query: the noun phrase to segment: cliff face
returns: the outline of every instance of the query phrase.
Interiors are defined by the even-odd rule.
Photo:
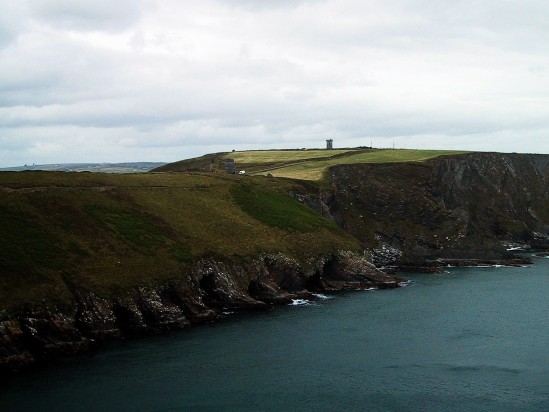
[[[430,181],[433,195],[441,199],[445,208],[452,210],[461,210],[469,215],[470,233],[484,232],[501,240],[535,244],[548,233],[549,221],[549,156],[538,155],[498,154],[481,154],[477,153],[461,157],[441,159],[433,162],[433,170]]]
[[[267,310],[275,304],[289,304],[294,299],[316,299],[313,293],[336,290],[398,287],[400,279],[381,272],[362,256],[349,252],[337,252],[316,257],[301,265],[296,261],[282,254],[264,255],[250,262],[241,264],[211,259],[201,259],[183,279],[175,280],[152,287],[137,287],[109,298],[103,298],[94,293],[71,284],[67,285],[74,297],[74,304],[64,308],[39,308],[14,315],[0,317],[0,373],[52,360],[60,356],[79,354],[92,350],[102,340],[184,329],[192,324],[212,321],[236,310]]]
[[[316,196],[296,195],[362,241],[365,249],[369,249],[381,265],[392,263],[402,267],[431,265],[436,259],[502,259],[510,257],[505,248],[516,244],[542,248],[549,247],[549,155],[473,153],[464,155],[437,158],[423,163],[342,165],[331,168],[329,174],[331,189]]]

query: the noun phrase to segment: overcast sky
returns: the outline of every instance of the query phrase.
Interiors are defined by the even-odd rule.
[[[215,151],[273,148],[323,147],[327,138],[334,138],[334,148],[359,146],[423,148],[549,153],[549,1],[543,0],[207,0],[0,0],[0,167],[37,163],[147,161],[173,161]]]

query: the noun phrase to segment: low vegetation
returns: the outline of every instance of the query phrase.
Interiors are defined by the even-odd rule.
[[[243,171],[249,175],[270,175],[274,177],[280,177],[318,182],[322,181],[329,167],[340,164],[373,163],[406,162],[418,162],[440,156],[466,153],[461,151],[389,149],[352,148],[331,150],[322,149],[282,150],[259,150],[211,154],[192,159],[188,159],[165,165],[154,170],[161,172],[170,172],[223,170],[223,167],[213,167],[211,166],[228,159],[235,161],[236,171]]]
[[[422,161],[439,156],[464,153],[456,151],[392,149],[378,150],[320,150],[312,151],[316,156],[308,156],[305,151],[258,151],[240,152],[227,155],[234,158],[238,169],[249,165],[253,165],[252,174],[264,174],[269,173],[275,177],[282,177],[305,180],[320,181],[329,167],[339,164],[378,163],[399,162]],[[272,164],[278,155],[279,164]],[[263,169],[258,165],[266,165]],[[245,163],[240,168],[240,162]]]
[[[293,162],[305,160],[329,158],[335,155],[339,155],[347,153],[354,153],[361,150],[359,149],[341,149],[335,150],[314,149],[310,150],[261,150],[251,151],[233,152],[225,156],[234,159],[236,163],[251,164],[268,164],[280,162]]]
[[[359,245],[353,237],[287,195],[297,183],[262,177],[240,177],[214,173],[206,174],[139,174],[115,175],[84,173],[38,172],[0,172],[0,300],[4,309],[13,309],[24,304],[31,307],[44,302],[61,305],[70,303],[71,295],[68,289],[72,283],[105,296],[139,285],[155,284],[172,279],[185,279],[184,275],[199,258],[211,256],[238,261],[252,258],[263,252],[283,252],[299,260],[338,249],[359,250]]]
[[[265,189],[257,185],[242,184],[231,187],[231,192],[236,202],[244,211],[257,220],[269,226],[300,233],[307,233],[316,231],[322,229],[334,230],[338,227],[331,221],[327,220],[307,206],[300,204],[285,194]]]

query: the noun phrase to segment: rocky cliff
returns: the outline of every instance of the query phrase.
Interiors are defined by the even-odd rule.
[[[384,274],[362,256],[351,252],[341,251],[312,258],[303,265],[283,254],[263,255],[247,263],[240,264],[214,259],[201,259],[183,278],[152,287],[137,287],[107,299],[71,284],[67,285],[74,297],[74,305],[67,307],[45,307],[0,317],[0,372],[4,373],[53,360],[59,357],[89,352],[106,339],[121,338],[183,329],[193,324],[211,321],[222,317],[234,311],[249,310],[267,310],[276,304],[289,304],[294,299],[316,299],[315,293],[348,289],[389,288],[397,287],[402,279]]]
[[[507,250],[516,247],[548,248],[549,240],[549,155],[535,155],[485,153],[473,153],[461,155],[440,157],[421,163],[341,165],[329,169],[329,189],[316,194],[293,193],[297,198],[331,219],[359,239],[379,266],[397,265],[402,269],[424,270],[449,263],[458,264],[503,260],[511,263],[512,254]]]

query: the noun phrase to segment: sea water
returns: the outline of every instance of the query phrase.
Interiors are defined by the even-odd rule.
[[[450,268],[443,274],[409,275],[410,283],[399,289],[340,293],[321,297],[313,303],[301,301],[266,313],[235,315],[228,320],[164,336],[119,343],[92,356],[69,360],[48,369],[20,375],[3,382],[0,389],[0,411],[177,411],[200,410],[331,411],[357,410],[380,411],[549,411],[549,259],[535,258],[535,265],[518,268]]]

